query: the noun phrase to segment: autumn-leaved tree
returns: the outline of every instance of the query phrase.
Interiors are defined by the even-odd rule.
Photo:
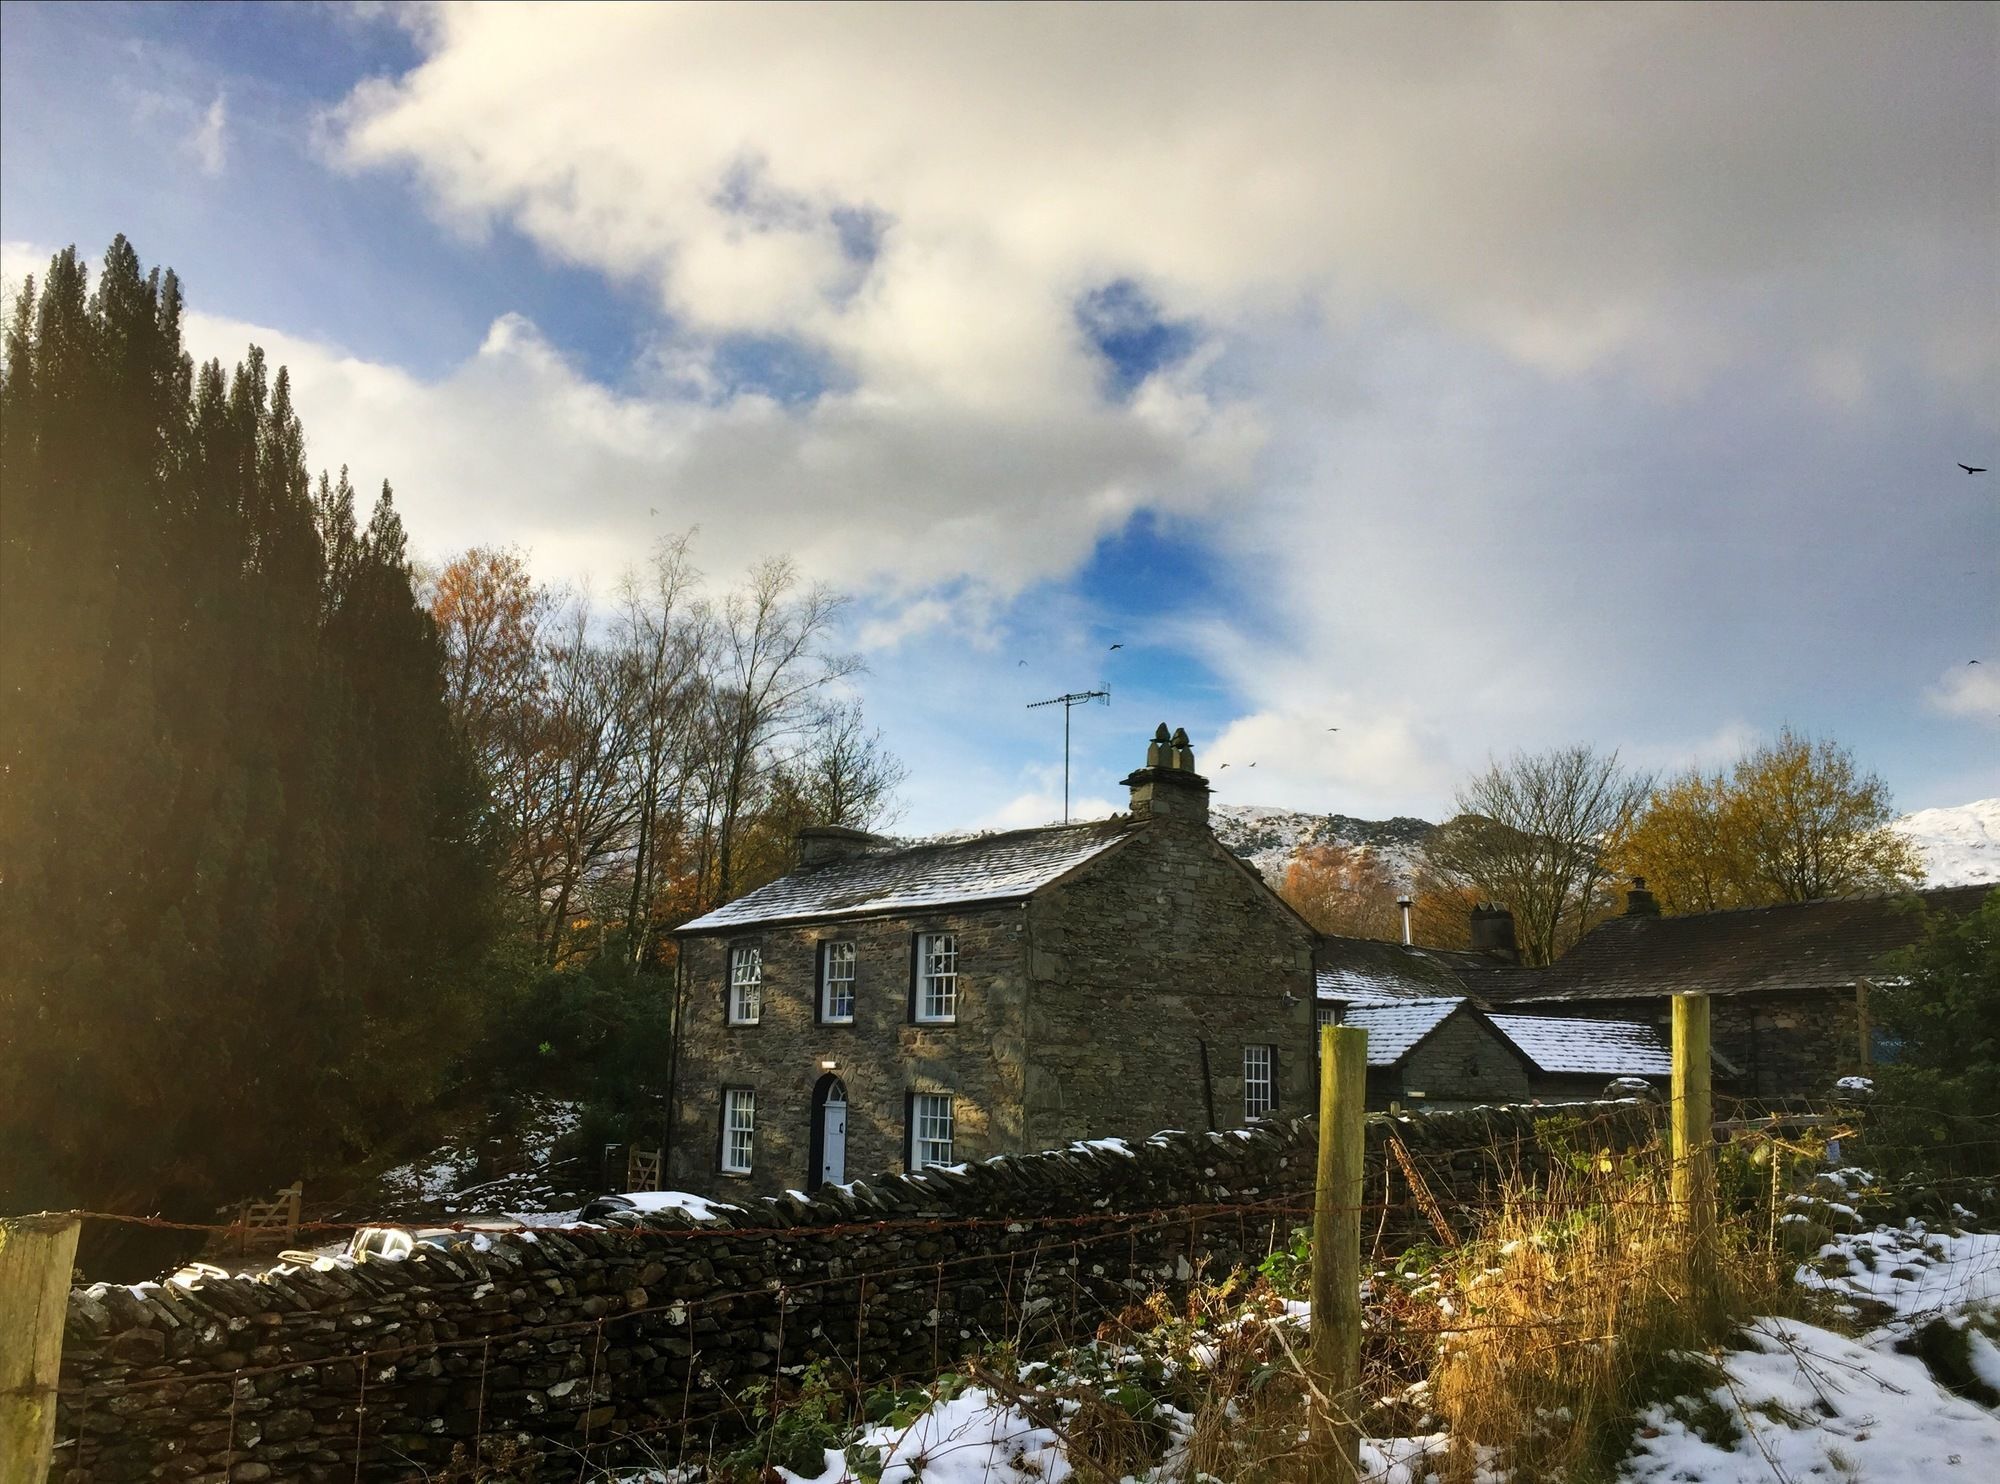
[[[1279,894],[1318,931],[1339,936],[1401,941],[1401,917],[1395,882],[1379,858],[1371,851],[1339,843],[1304,847],[1295,853],[1280,884]]]
[[[1879,776],[1860,768],[1850,752],[1830,739],[1815,739],[1788,728],[1740,758],[1728,772],[1685,771],[1658,787],[1614,851],[1621,872],[1644,876],[1668,913],[1686,913],[1910,888],[1922,881],[1922,861],[1913,843],[1892,827],[1896,816],[1887,787]]]

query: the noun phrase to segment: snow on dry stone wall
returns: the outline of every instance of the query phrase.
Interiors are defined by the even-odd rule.
[[[1130,1147],[1113,1141],[828,1189],[816,1198],[763,1201],[704,1223],[674,1211],[591,1226],[475,1237],[395,1262],[333,1260],[199,1284],[95,1285],[70,1294],[53,1480],[68,1484],[170,1479],[222,1484],[416,1477],[449,1464],[455,1445],[520,1435],[611,1464],[673,1441],[684,1427],[703,1445],[741,1430],[731,1399],[756,1378],[827,1355],[869,1384],[893,1377],[928,1378],[964,1351],[1005,1336],[1029,1344],[1084,1332],[1137,1296],[1264,1257],[1309,1208],[1316,1129],[1306,1118],[1220,1134],[1166,1133]],[[1370,1201],[1388,1199],[1388,1250],[1429,1230],[1382,1159],[1389,1133],[1399,1135],[1446,1210],[1476,1210],[1510,1175],[1547,1169],[1535,1122],[1551,1109],[1497,1108],[1369,1120]],[[1592,1119],[1593,1142],[1625,1148],[1651,1135],[1652,1109],[1623,1102],[1564,1108]]]

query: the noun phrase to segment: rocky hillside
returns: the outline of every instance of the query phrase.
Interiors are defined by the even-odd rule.
[[[1366,847],[1381,858],[1398,884],[1408,884],[1424,843],[1437,826],[1423,819],[1402,816],[1376,822],[1339,814],[1315,814],[1266,806],[1213,804],[1210,818],[1219,838],[1236,855],[1251,862],[1274,884],[1281,879],[1295,852],[1300,848],[1332,844]]]
[[[1316,814],[1267,806],[1220,804],[1212,806],[1212,821],[1220,839],[1238,856],[1252,862],[1274,884],[1280,881],[1295,852],[1302,847],[1330,844],[1366,847],[1381,857],[1396,882],[1408,885],[1427,839],[1438,826],[1422,819],[1404,816],[1372,821],[1339,814]],[[2000,881],[2000,797],[1952,807],[1923,810],[1902,817],[1895,826],[1917,844],[1925,859],[1928,885],[1941,886]]]

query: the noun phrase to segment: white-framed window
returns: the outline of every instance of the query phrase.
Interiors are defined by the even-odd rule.
[[[1269,1045],[1249,1045],[1244,1048],[1243,1079],[1245,1117],[1254,1119],[1267,1115],[1276,1105],[1275,1048]]]
[[[918,1093],[913,1095],[911,1113],[911,1152],[909,1164],[912,1170],[953,1164],[953,1096],[946,1094]]]
[[[821,1019],[823,1023],[841,1024],[852,1023],[854,1016],[856,968],[857,957],[856,945],[852,940],[830,941],[822,945],[820,961],[820,991]]]
[[[756,947],[736,947],[730,952],[730,981],[728,1003],[728,1023],[734,1025],[757,1024],[761,1015],[761,949]]]
[[[947,1023],[955,1020],[958,1002],[956,941],[953,933],[926,933],[918,936],[915,1018],[919,1023]]]
[[[721,1168],[724,1173],[745,1174],[752,1172],[755,1125],[755,1092],[745,1088],[725,1088],[723,1096],[723,1119],[721,1149]]]
[[[1316,1028],[1322,1030],[1327,1027],[1339,1024],[1339,1010],[1337,1006],[1331,1005],[1321,1005],[1316,1008]]]

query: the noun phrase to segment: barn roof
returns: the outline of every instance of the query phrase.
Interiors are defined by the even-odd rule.
[[[1342,1023],[1368,1031],[1367,1065],[1379,1068],[1395,1066],[1467,1002],[1462,996],[1432,998],[1358,1001],[1349,1006]]]
[[[1597,926],[1551,967],[1493,983],[1484,991],[1495,1001],[1534,1003],[1652,997],[1691,992],[1727,995],[1767,991],[1848,989],[1877,971],[1884,956],[1917,940],[1925,911],[1969,914],[1994,887],[1989,884],[1892,895],[1873,895],[1680,916],[1620,916]]]
[[[1322,935],[1315,952],[1317,996],[1320,1000],[1356,1003],[1372,998],[1404,999],[1442,996],[1485,995],[1488,984],[1508,982],[1511,978],[1535,972],[1519,969],[1477,952],[1407,946],[1396,942]]]
[[[1645,1023],[1534,1015],[1494,1014],[1488,1017],[1494,1026],[1545,1074],[1666,1077],[1672,1072],[1671,1052],[1656,1028]]]
[[[1024,898],[1131,837],[1136,823],[1127,815],[1110,819],[915,844],[892,844],[790,873],[675,929],[679,934],[701,934],[769,923],[881,914],[962,905],[996,904]]]

